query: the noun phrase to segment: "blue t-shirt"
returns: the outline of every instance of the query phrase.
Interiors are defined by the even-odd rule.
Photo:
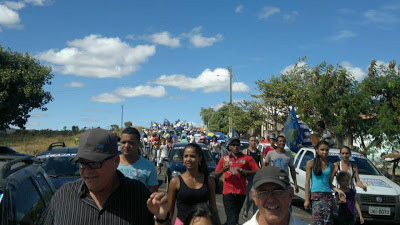
[[[119,164],[118,169],[120,171],[127,177],[129,178],[138,180],[142,182],[148,186],[158,185],[158,179],[156,169],[154,163],[151,162],[141,156],[140,157],[138,161],[137,161],[133,164],[129,166],[126,166],[121,163]]]
[[[318,176],[315,175],[313,170],[311,169],[312,174],[311,181],[312,181],[311,190],[312,193],[317,192],[331,192],[330,182],[331,168],[331,164],[329,161],[328,166],[328,168],[324,170],[322,170],[322,174]]]

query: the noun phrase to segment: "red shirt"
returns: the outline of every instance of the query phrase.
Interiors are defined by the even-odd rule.
[[[241,168],[247,170],[258,170],[259,168],[255,160],[251,156],[242,154],[243,153],[239,153],[236,159],[231,155],[227,155],[220,159],[216,168],[216,172],[222,169],[225,161],[229,161],[230,169],[226,172],[224,174],[223,194],[229,194],[233,193],[242,195],[246,195],[246,178],[237,172],[237,168]]]
[[[266,156],[268,152],[276,149],[276,147],[274,148],[270,146],[267,146],[264,151],[264,158]]]

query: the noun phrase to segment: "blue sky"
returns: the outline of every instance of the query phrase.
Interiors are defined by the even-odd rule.
[[[51,85],[45,87],[55,99],[47,105],[48,111],[33,110],[27,125],[27,129],[61,129],[65,126],[98,127],[108,128],[112,124],[121,124],[121,105],[124,105],[124,121],[132,121],[134,125],[149,126],[151,121],[161,122],[166,118],[172,122],[178,119],[201,125],[200,107],[220,107],[221,103],[229,101],[229,80],[227,66],[233,66],[233,100],[251,99],[250,95],[257,93],[255,84],[256,80],[267,80],[273,75],[277,76],[295,64],[299,58],[308,57],[306,62],[313,66],[324,61],[330,64],[346,66],[359,81],[365,76],[371,59],[385,64],[392,60],[399,61],[400,11],[400,1],[263,1],[259,0],[181,1],[85,0],[22,0],[17,1],[0,1],[0,45],[13,51],[26,52],[38,59],[43,65],[52,66],[54,77]]]

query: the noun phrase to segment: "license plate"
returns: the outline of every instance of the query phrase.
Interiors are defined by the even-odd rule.
[[[372,215],[388,215],[389,217],[390,213],[390,208],[386,207],[378,207],[370,206],[369,209],[369,214]]]

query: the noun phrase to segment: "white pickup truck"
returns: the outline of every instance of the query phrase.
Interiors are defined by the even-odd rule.
[[[357,195],[356,196],[361,208],[363,216],[366,221],[383,222],[387,222],[395,224],[400,224],[400,186],[393,182],[382,174],[367,158],[360,154],[352,152],[351,162],[357,164],[360,179],[367,188],[367,192],[364,192],[360,187],[356,186]],[[298,186],[299,186],[299,191],[296,195],[304,200],[305,198],[305,191],[306,165],[307,161],[313,159],[315,156],[315,149],[311,147],[304,148],[301,148],[295,157],[294,165],[296,173]],[[328,160],[333,163],[340,160],[339,149],[331,148],[329,153]],[[335,186],[336,181],[332,182]],[[334,207],[334,214],[336,210]]]

